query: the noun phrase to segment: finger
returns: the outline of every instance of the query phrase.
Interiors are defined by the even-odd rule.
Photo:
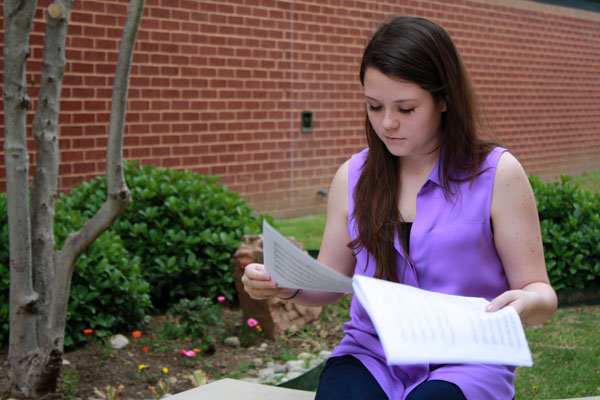
[[[248,265],[247,265],[244,271],[244,275],[248,277],[249,279],[254,280],[270,280],[270,276],[269,275],[265,270],[263,265],[259,264],[250,264]]]
[[[267,276],[266,277],[260,274],[256,274],[249,271],[241,277],[241,281],[244,286],[244,288],[247,292],[253,290],[277,289],[277,284]]]
[[[246,291],[249,295],[252,298],[258,300],[270,299],[278,295],[286,289],[279,288],[275,288],[277,289],[246,289]]]
[[[243,283],[245,288],[248,289],[261,290],[278,289],[277,285],[274,281],[270,280],[262,280],[248,279],[244,282],[243,280],[242,283]]]
[[[493,312],[498,310],[513,302],[518,299],[518,297],[515,291],[507,291],[498,296],[491,301],[486,307],[486,311]]]

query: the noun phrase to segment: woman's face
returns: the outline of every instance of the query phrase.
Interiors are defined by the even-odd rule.
[[[441,115],[446,109],[445,101],[436,102],[431,94],[414,83],[389,77],[374,68],[367,68],[364,77],[364,94],[366,99],[368,116],[372,126],[379,137],[394,156],[413,156],[428,155],[439,150],[441,142]]]

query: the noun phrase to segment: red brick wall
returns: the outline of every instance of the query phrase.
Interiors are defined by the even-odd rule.
[[[425,1],[279,0],[147,0],[132,67],[124,152],[126,159],[172,168],[185,168],[208,174],[218,174],[226,186],[239,192],[256,210],[278,216],[290,216],[324,211],[326,199],[316,194],[319,189],[328,190],[333,173],[346,158],[366,145],[363,136],[364,113],[358,74],[359,60],[368,37],[383,18],[396,13],[424,16],[441,23],[456,40],[485,108],[490,124],[502,142],[516,154],[528,172],[549,178],[558,174],[600,170],[600,14],[519,0]],[[122,0],[77,0],[72,10],[67,49],[68,64],[63,85],[60,133],[60,184],[61,191],[103,172],[115,61],[129,2]],[[40,2],[31,40],[32,53],[27,80],[39,82],[45,11],[49,0]],[[301,133],[300,113],[304,110],[314,111],[314,132]],[[0,166],[0,185],[4,185],[4,159]],[[35,101],[37,89],[31,85],[30,94]]]

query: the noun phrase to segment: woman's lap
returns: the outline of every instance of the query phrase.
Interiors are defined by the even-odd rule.
[[[320,376],[319,386],[316,395],[315,400],[337,400],[341,399],[348,400],[359,400],[368,399],[370,400],[387,399],[387,397],[375,379],[359,360],[349,355],[329,358]]]
[[[366,367],[357,359],[349,355],[333,357],[328,360],[324,369],[321,374],[320,381],[315,400],[338,400],[367,399],[372,400],[387,399],[388,397]],[[408,395],[407,400],[439,399],[452,400],[466,400],[460,389],[452,383],[439,380],[424,381]]]

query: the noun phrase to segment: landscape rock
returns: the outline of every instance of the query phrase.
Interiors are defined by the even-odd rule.
[[[256,358],[252,360],[252,365],[257,368],[258,368],[262,367],[264,363],[262,359],[260,358]]]
[[[305,360],[310,359],[314,357],[313,354],[307,352],[303,352],[299,354],[298,354],[297,358],[300,360]]]
[[[240,346],[240,340],[238,337],[234,336],[230,337],[227,337],[224,341],[224,343],[226,346],[233,347],[235,348]]]
[[[284,332],[294,333],[302,329],[308,324],[318,319],[323,307],[306,307],[274,297],[268,300],[253,300],[245,291],[241,281],[246,265],[253,263],[263,263],[262,235],[244,235],[241,244],[234,255],[233,262],[235,284],[242,313],[242,324],[250,318],[256,319],[262,328],[265,336],[272,339]],[[287,238],[300,248],[303,249],[303,245],[292,238]]]
[[[261,343],[261,344],[257,350],[260,352],[264,352],[266,351],[268,347],[267,343],[263,343],[265,342]]]
[[[287,370],[285,365],[280,364],[276,364],[272,367],[275,374],[281,373],[285,373]]]
[[[296,378],[302,375],[303,373],[299,371],[291,371],[293,372],[289,372],[286,376],[287,380],[291,380]]]
[[[260,368],[256,373],[257,377],[246,377],[241,379],[244,381],[262,384],[276,384],[288,381],[296,378],[302,375],[311,369],[315,368],[325,361],[331,353],[331,351],[322,351],[317,354],[312,354],[308,352],[300,353],[297,357],[302,359],[290,360],[282,364],[277,363],[270,360],[266,362],[259,358],[255,358],[252,363],[256,368]],[[306,367],[307,359],[309,364],[308,368]],[[266,364],[264,369],[259,367]]]
[[[261,381],[259,378],[247,377],[246,377],[241,379],[242,381],[252,383],[261,383]]]
[[[286,362],[285,366],[287,371],[289,372],[294,371],[303,371],[304,369],[305,362],[301,360],[291,360]]]
[[[272,368],[263,368],[265,369],[260,369],[258,372],[258,377],[263,380],[266,380],[274,374],[274,369]]]
[[[278,382],[284,379],[285,375],[284,373],[276,373],[272,375],[268,378],[269,383],[270,382]]]
[[[125,348],[129,343],[129,341],[124,335],[118,334],[116,335],[110,339],[111,348],[117,350],[118,350]]]
[[[105,394],[96,387],[93,388],[93,393],[96,398],[100,399],[104,399],[106,398]]]

